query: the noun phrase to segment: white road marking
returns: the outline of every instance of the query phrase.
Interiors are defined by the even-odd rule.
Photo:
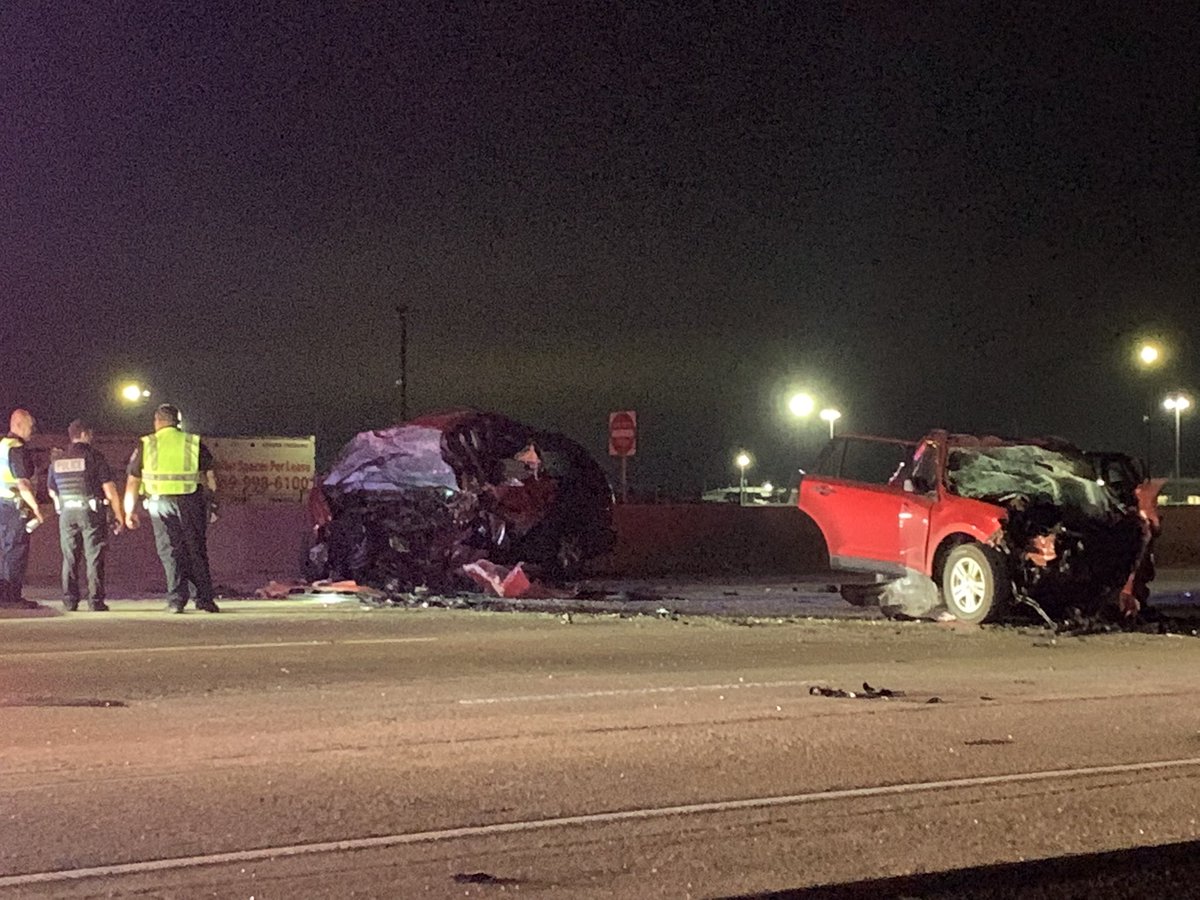
[[[575,699],[697,692],[719,690],[731,690],[755,688],[805,687],[818,683],[813,681],[778,681],[774,682],[740,682],[734,683],[654,687],[648,688],[611,689],[578,692],[565,692],[549,694],[538,694],[480,698],[464,698],[457,702],[462,705],[483,705],[509,703],[550,701],[564,699]]]
[[[223,650],[267,649],[278,648],[354,645],[422,643],[438,641],[437,637],[397,637],[392,638],[293,641],[197,645],[109,648],[79,648],[9,653],[9,657],[16,658],[59,656],[189,652]]]
[[[814,792],[808,793],[616,811],[453,828],[447,829],[234,851],[202,855],[22,874],[0,877],[0,888],[104,877],[141,874],[203,866],[273,860],[311,855],[395,847],[575,826],[584,826],[795,805],[850,799],[869,798],[1070,778],[1149,772],[1200,766],[1200,757],[995,775]]]

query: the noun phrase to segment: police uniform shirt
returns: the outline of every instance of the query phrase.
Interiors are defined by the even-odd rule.
[[[55,471],[57,463],[63,460],[82,459],[85,476],[85,491],[88,498],[103,498],[103,484],[111,481],[116,482],[111,469],[105,457],[88,443],[74,441],[65,453],[51,464],[48,479],[48,489],[56,493],[60,493]]]
[[[21,445],[11,446],[8,453],[9,467],[14,479],[27,479],[32,482],[35,473],[33,463],[28,453],[28,448],[22,443]],[[18,441],[23,441],[19,436],[9,433],[5,437]]]
[[[127,475],[141,479],[143,470],[143,445],[140,441],[131,457],[126,470]],[[201,473],[211,471],[214,465],[212,454],[202,440],[199,446],[199,459],[198,468]]]

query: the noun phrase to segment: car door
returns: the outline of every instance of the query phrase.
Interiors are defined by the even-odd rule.
[[[814,520],[825,536],[832,565],[837,568],[899,574],[904,571],[900,534],[902,506],[911,498],[903,487],[902,468],[911,457],[914,445],[909,442],[859,436],[842,436],[830,442],[810,473],[801,478],[798,507]]]
[[[943,442],[926,440],[919,444],[901,479],[905,495],[900,505],[899,518],[899,560],[906,570],[932,575],[928,568],[928,540],[933,509],[938,497],[943,462],[939,457],[944,451]]]

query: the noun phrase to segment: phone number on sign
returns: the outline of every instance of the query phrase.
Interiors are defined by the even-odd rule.
[[[311,476],[258,476],[249,475],[219,479],[218,488],[223,491],[248,494],[253,493],[265,494],[270,493],[298,492],[307,491],[311,488],[312,480]]]

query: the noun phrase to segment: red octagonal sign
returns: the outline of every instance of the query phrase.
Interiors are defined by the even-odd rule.
[[[619,457],[627,457],[635,454],[637,433],[636,412],[632,411],[619,411],[610,413],[609,422],[609,455]]]

